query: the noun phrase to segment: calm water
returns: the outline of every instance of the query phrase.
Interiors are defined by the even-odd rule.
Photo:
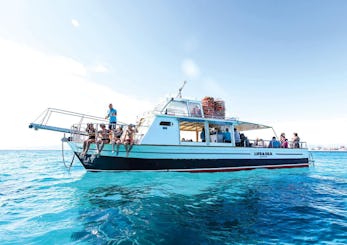
[[[0,151],[0,244],[259,244],[347,244],[347,153],[336,152],[332,153],[317,152],[312,154],[316,161],[313,167],[301,169],[271,170],[257,170],[226,173],[205,173],[201,174],[179,173],[87,173],[77,162],[68,173],[61,160],[61,151]],[[65,155],[70,161],[71,152]]]

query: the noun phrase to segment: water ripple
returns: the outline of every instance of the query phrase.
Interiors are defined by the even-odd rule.
[[[9,151],[0,153],[0,217],[0,230],[1,244],[235,244],[346,244],[347,220],[346,206],[347,188],[346,177],[347,154],[315,153],[316,166],[305,169],[243,171],[232,173],[200,174],[166,173],[87,173],[79,166],[75,165],[70,173],[66,172],[60,160],[60,151]]]

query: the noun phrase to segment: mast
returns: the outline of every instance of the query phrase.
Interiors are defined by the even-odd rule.
[[[182,93],[181,93],[184,87],[187,82],[188,81],[184,81],[182,86],[180,87],[177,95],[176,98],[182,98]]]

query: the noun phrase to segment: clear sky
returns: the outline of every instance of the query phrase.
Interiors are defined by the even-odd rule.
[[[293,132],[298,132],[301,139],[312,144],[347,144],[347,92],[347,1],[293,0],[251,0],[187,1],[135,0],[127,1],[107,0],[101,1],[73,0],[50,1],[42,0],[0,0],[0,70],[1,92],[0,104],[2,116],[1,124],[3,139],[0,144],[0,149],[24,149],[48,147],[60,144],[61,135],[44,131],[36,132],[27,128],[28,124],[36,118],[46,107],[53,107],[101,116],[105,115],[108,103],[113,102],[119,113],[119,121],[134,122],[137,114],[149,109],[166,95],[175,94],[184,80],[189,81],[182,94],[186,96],[199,99],[205,96],[221,98],[226,101],[228,115],[238,117],[242,120],[272,125],[278,133],[284,131],[290,138]]]

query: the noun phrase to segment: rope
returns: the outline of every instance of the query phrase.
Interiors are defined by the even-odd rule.
[[[313,152],[309,152],[309,163],[313,165],[311,166],[315,166],[314,162],[315,163],[312,153]]]
[[[64,152],[64,141],[66,138],[65,139],[65,135],[64,133],[64,138],[62,140],[62,158],[65,168],[69,169],[68,170],[69,172],[71,168],[74,161],[75,155],[74,153],[73,156],[73,157],[71,162],[69,166],[68,167],[65,161]]]

